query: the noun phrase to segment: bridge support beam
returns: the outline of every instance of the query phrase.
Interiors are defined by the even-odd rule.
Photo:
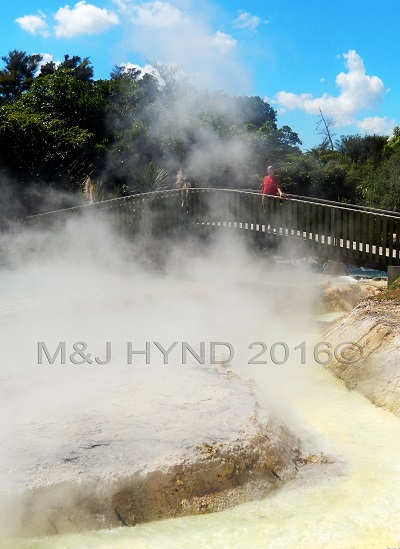
[[[400,278],[400,266],[388,266],[388,288],[392,282],[393,283],[399,276]]]

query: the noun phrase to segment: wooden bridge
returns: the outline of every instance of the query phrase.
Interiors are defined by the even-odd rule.
[[[260,193],[243,191],[206,188],[208,189],[170,190],[133,195],[27,217],[25,221],[26,225],[44,227],[59,226],[71,217],[84,214],[107,216],[116,230],[128,238],[146,234],[156,238],[163,236],[169,237],[182,231],[201,234],[219,229],[240,231],[261,247],[284,244],[302,253],[322,258],[339,260],[351,264],[384,270],[390,265],[400,266],[400,213],[297,196],[283,198],[267,196],[263,207]]]

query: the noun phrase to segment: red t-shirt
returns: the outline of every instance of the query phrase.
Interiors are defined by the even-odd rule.
[[[276,196],[279,194],[278,191],[278,187],[280,188],[281,184],[280,183],[280,178],[276,176],[270,177],[272,176],[265,176],[263,180],[263,187],[262,194],[264,194],[272,196]]]

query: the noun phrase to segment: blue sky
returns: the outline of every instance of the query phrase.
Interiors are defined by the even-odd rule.
[[[395,125],[400,125],[400,81],[399,77],[400,41],[399,36],[400,4],[399,0],[334,0],[247,0],[94,0],[66,3],[62,0],[15,0],[1,3],[0,55],[4,56],[14,49],[43,54],[56,61],[63,59],[64,54],[89,57],[94,66],[96,79],[108,78],[114,65],[131,64],[142,66],[154,61],[177,64],[185,75],[198,87],[221,90],[233,94],[257,95],[267,100],[278,112],[278,126],[288,125],[298,133],[306,150],[322,141],[316,130],[320,107],[325,117],[336,121],[332,130],[338,139],[341,135],[374,133],[389,135]]]

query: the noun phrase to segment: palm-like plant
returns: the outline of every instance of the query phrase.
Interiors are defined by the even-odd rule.
[[[167,189],[168,185],[166,181],[168,176],[168,172],[163,168],[157,164],[153,162],[149,162],[137,175],[134,182],[134,188],[136,192],[147,192],[163,190]]]

